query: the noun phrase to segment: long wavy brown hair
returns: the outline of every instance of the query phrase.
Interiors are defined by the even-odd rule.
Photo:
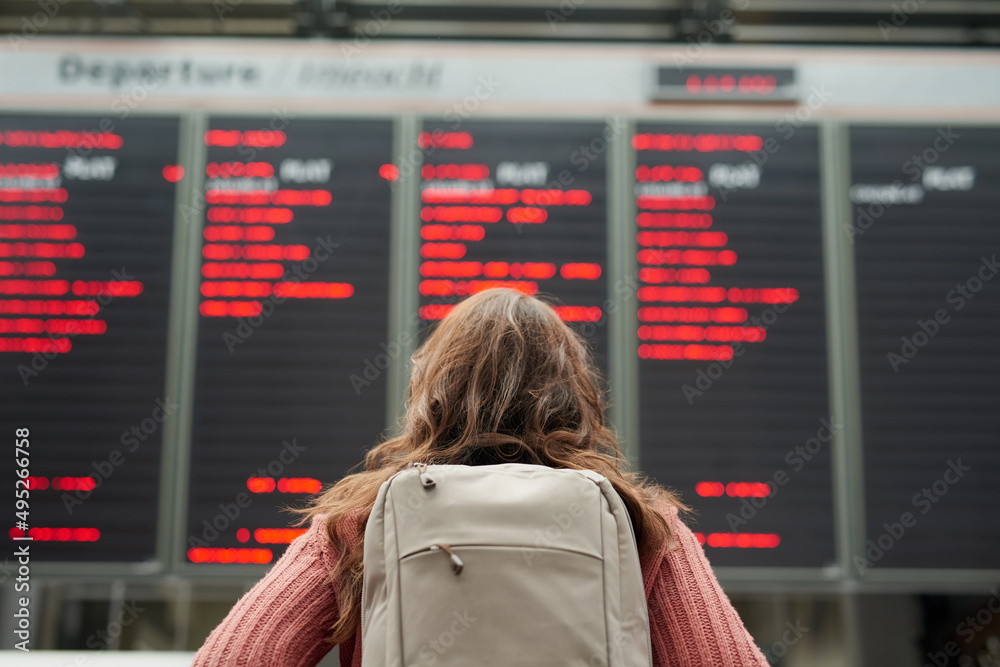
[[[339,617],[333,627],[331,640],[339,643],[352,637],[360,621],[363,571],[363,544],[351,544],[344,529],[362,535],[380,485],[395,473],[414,462],[478,465],[515,461],[559,468],[594,470],[608,478],[623,499],[634,523],[641,556],[652,554],[673,536],[662,512],[663,505],[685,509],[674,494],[630,470],[615,434],[607,424],[603,382],[592,360],[589,347],[543,300],[509,289],[499,288],[483,291],[461,302],[443,319],[413,356],[409,394],[400,434],[367,451],[362,471],[345,476],[303,510],[302,524],[315,515],[327,515],[329,536],[340,555],[329,580],[339,582]]]

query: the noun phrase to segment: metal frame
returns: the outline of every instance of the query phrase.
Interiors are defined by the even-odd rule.
[[[175,214],[175,245],[174,270],[180,274],[174,276],[171,298],[172,325],[169,340],[169,355],[173,362],[169,370],[168,395],[171,389],[178,398],[179,408],[172,428],[164,434],[164,446],[172,451],[164,452],[164,478],[174,481],[171,489],[162,488],[161,513],[169,512],[167,532],[162,536],[161,554],[169,572],[175,571],[180,560],[179,545],[183,543],[187,514],[190,452],[198,330],[198,299],[200,276],[200,249],[202,240],[204,200],[204,178],[208,152],[203,139],[208,127],[208,114],[199,113],[187,116],[182,137],[182,163],[189,178],[177,196],[182,206]]]
[[[419,168],[422,164],[422,153],[417,147],[421,119],[413,114],[396,118],[393,149],[393,161],[397,166],[404,163],[408,151],[420,154],[421,164],[414,164],[408,175],[401,175],[392,192],[392,206],[390,264],[389,336],[400,340],[400,355],[390,365],[387,372],[387,398],[386,423],[388,431],[395,435],[404,412],[403,407],[408,396],[409,362],[416,345],[418,328],[416,318],[419,301],[418,294],[419,272],[415,249],[418,245],[419,214],[416,203],[419,192]]]
[[[846,653],[850,664],[862,664],[862,629],[857,596],[852,594],[860,574],[852,565],[852,556],[864,542],[865,521],[863,495],[864,491],[862,454],[860,449],[861,411],[853,257],[841,231],[850,213],[848,194],[850,183],[850,165],[846,128],[841,124],[826,122],[820,126],[819,149],[820,165],[827,353],[828,389],[831,421],[844,424],[842,428],[833,433],[830,448],[836,554],[841,585],[840,611],[845,633]]]
[[[631,147],[630,138],[635,132],[635,120],[615,117],[608,124],[609,129],[613,123],[623,128],[621,133],[610,132],[608,164],[609,241],[607,263],[608,303],[619,306],[610,315],[609,335],[610,401],[611,421],[615,425],[626,456],[635,470],[639,468],[639,429],[638,342],[634,332],[637,319],[638,300],[635,290],[631,285],[619,295],[618,285],[623,281],[637,280],[636,239],[634,228],[636,205],[632,190],[632,182],[636,161],[635,151]]]
[[[860,578],[850,560],[864,542],[865,522],[863,494],[864,487],[860,445],[861,411],[853,256],[843,237],[842,229],[850,214],[850,206],[846,198],[850,186],[849,161],[846,130],[842,125],[828,122],[820,126],[820,162],[822,186],[822,214],[829,394],[831,419],[843,423],[843,428],[834,433],[831,445],[831,458],[837,562],[842,580],[852,581]]]

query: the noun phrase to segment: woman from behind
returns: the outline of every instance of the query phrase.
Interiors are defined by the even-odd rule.
[[[672,493],[629,470],[616,437],[606,423],[604,392],[586,343],[541,300],[509,289],[490,289],[464,300],[443,320],[413,356],[407,407],[400,434],[374,447],[366,454],[362,471],[347,475],[315,500],[302,519],[311,525],[211,634],[196,656],[195,665],[314,665],[337,643],[342,666],[361,667],[360,632],[364,529],[380,486],[391,476],[414,463],[478,465],[513,462],[595,471],[606,477],[622,497],[635,527],[647,599],[654,666],[767,665],[718,583],[694,535],[679,518],[684,508]]]

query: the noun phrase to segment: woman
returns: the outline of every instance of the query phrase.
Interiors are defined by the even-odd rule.
[[[683,507],[672,493],[628,471],[617,440],[605,421],[605,400],[586,344],[542,301],[509,289],[491,289],[466,299],[447,316],[413,356],[408,405],[401,434],[376,446],[366,454],[363,471],[344,477],[303,512],[311,528],[294,541],[268,574],[238,602],[197,653],[194,665],[314,665],[337,643],[342,666],[361,667],[360,632],[363,538],[366,523],[381,483],[413,462],[479,465],[512,461],[597,471],[609,479],[622,497],[635,525],[648,605],[654,666],[767,665],[715,578],[695,536],[678,518]]]

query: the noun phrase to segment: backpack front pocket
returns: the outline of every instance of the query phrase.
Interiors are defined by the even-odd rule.
[[[400,589],[407,592],[401,601],[402,652],[406,666],[551,667],[562,665],[577,667],[602,667],[607,665],[608,647],[604,608],[594,602],[604,600],[604,561],[589,554],[556,548],[482,545],[448,545],[449,549],[427,547],[400,559]],[[462,563],[457,569],[452,554]]]

